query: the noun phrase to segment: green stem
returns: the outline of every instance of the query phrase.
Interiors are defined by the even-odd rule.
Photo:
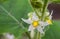
[[[34,0],[30,0],[30,4],[32,8],[35,12],[38,17],[39,19],[40,17],[38,13],[38,10],[32,6],[31,2]],[[37,0],[35,0],[35,1],[36,1]]]
[[[26,34],[29,38],[30,39],[31,39],[30,35],[27,31]]]
[[[48,0],[44,0],[44,3],[42,13],[42,19],[40,20],[44,20],[44,17],[45,11],[47,7]]]
[[[37,36],[36,39],[38,39],[39,33],[40,32],[37,32]]]
[[[37,32],[37,38],[35,39],[41,39],[40,34],[40,32]]]

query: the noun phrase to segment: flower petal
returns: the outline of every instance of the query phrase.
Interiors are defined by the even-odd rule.
[[[29,19],[24,19],[22,18],[23,21],[28,24],[31,24],[32,21]]]
[[[42,28],[40,27],[42,26],[38,26],[37,29],[41,34],[44,34],[44,32]]]
[[[50,19],[51,21],[52,19],[53,9],[49,17]]]
[[[41,21],[39,22],[40,26],[45,26],[49,25],[48,22],[45,22]]]
[[[14,35],[12,34],[6,33],[5,36],[7,39],[14,39]]]
[[[28,31],[31,31],[35,29],[32,25],[30,25]]]
[[[52,18],[51,14],[49,17],[50,21]]]
[[[38,20],[38,17],[35,12],[32,14],[32,20]]]

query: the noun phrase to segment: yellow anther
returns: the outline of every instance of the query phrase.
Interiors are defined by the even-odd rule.
[[[39,25],[38,21],[33,21],[32,25],[34,26],[32,27],[37,27]]]
[[[50,24],[52,24],[52,21],[50,20],[48,20],[46,21]]]

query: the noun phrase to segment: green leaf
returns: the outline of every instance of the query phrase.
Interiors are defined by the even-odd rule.
[[[23,18],[27,18],[27,14],[31,11],[32,11],[32,10],[28,2],[28,0],[8,0],[8,1],[3,4],[2,3],[3,8],[9,12],[11,14],[21,23],[24,22],[20,19]],[[27,32],[19,26],[22,26],[20,25],[7,14],[6,11],[4,11],[0,6],[0,34],[8,32],[12,33],[17,37],[21,36],[24,32]],[[25,26],[24,25],[24,27],[25,27]],[[26,28],[27,28],[27,27],[26,26]]]
[[[60,21],[57,21],[55,20],[48,30],[47,29],[45,36],[41,39],[60,39]]]
[[[26,24],[20,19],[23,18],[27,18],[27,14],[32,11],[32,9],[29,3],[28,4],[28,0],[9,0],[1,5],[4,7],[9,13],[10,11],[10,15],[11,13],[15,18],[16,16],[16,20],[17,18],[19,22],[24,24],[24,27],[28,28],[26,27],[28,27],[27,24]],[[4,11],[3,11],[1,7],[0,8],[0,34],[8,32],[12,33],[17,37],[21,37],[24,32],[26,32],[26,30],[25,30],[20,27],[22,25],[20,25],[14,20]],[[46,30],[46,33],[44,37],[41,39],[60,39],[60,25],[59,27],[60,23],[59,25],[60,21],[54,21],[53,26],[52,24],[47,32]]]
[[[6,1],[8,0],[0,0],[0,4],[5,2]]]

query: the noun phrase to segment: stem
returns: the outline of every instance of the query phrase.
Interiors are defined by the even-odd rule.
[[[38,13],[38,9],[37,11],[36,8],[33,7],[31,3],[33,0],[30,0],[30,4],[32,8],[35,12],[38,17],[39,19],[40,17]],[[36,1],[37,0],[35,0],[35,1]]]
[[[31,38],[28,32],[26,32],[26,33],[29,38],[30,39],[31,39]]]
[[[39,33],[38,31],[37,33],[37,38],[35,39],[38,39]]]
[[[37,38],[35,39],[41,39],[40,34],[40,32],[37,32]]]
[[[40,20],[44,20],[44,17],[45,11],[47,7],[48,0],[44,0],[44,3],[42,13],[42,19]]]

